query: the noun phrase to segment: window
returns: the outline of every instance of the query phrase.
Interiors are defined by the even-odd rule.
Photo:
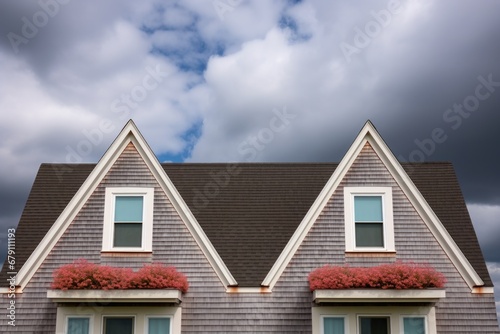
[[[382,196],[376,195],[370,196],[354,196],[354,212],[355,234],[355,243],[356,247],[384,247],[383,213],[382,206]]]
[[[377,317],[369,316],[360,316],[359,319],[359,329],[360,334],[390,334],[390,317],[385,317],[375,316]]]
[[[152,225],[154,188],[106,188],[103,237],[103,251],[152,251]]]
[[[392,207],[392,187],[344,187],[345,224],[346,251],[395,251],[394,244],[394,233]]]
[[[425,317],[421,317],[413,316],[411,317],[403,317],[403,333],[406,334],[425,334],[426,332],[426,326]]]
[[[163,303],[151,302],[130,304],[126,306],[122,303],[114,304],[120,306],[104,306],[96,307],[89,304],[71,303],[67,303],[59,304],[57,308],[56,328],[55,333],[76,334],[175,334],[181,334],[182,312],[182,308],[178,306],[168,306]],[[102,302],[108,302],[106,299]]]
[[[170,334],[170,324],[171,322],[169,317],[148,317],[147,324],[147,329],[146,333],[151,334]]]
[[[74,317],[72,316],[67,318],[67,328],[66,333],[69,334],[89,334],[90,324],[90,317]]]
[[[114,317],[104,316],[103,319],[103,334],[134,334],[134,317],[112,316]]]
[[[346,334],[350,333],[363,334],[437,334],[435,306],[430,305],[426,306],[418,305],[385,306],[381,305],[376,306],[360,305],[353,306],[349,305],[323,305],[312,307],[312,334]]]
[[[323,317],[323,334],[344,334],[346,333],[345,328],[345,321],[344,317]]]
[[[113,247],[142,247],[143,210],[144,196],[115,196],[114,224]]]

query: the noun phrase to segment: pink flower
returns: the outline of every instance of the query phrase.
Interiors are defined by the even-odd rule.
[[[360,288],[397,289],[413,289],[436,288],[443,288],[446,281],[445,276],[428,266],[411,263],[405,264],[401,262],[397,262],[392,264],[387,264],[366,268],[362,267],[356,268],[352,268],[348,266],[331,266],[327,265],[311,272],[308,278],[311,291],[319,289],[337,289]]]
[[[129,282],[129,288],[148,289],[161,289],[170,288],[179,290],[183,292],[186,292],[189,286],[186,276],[179,272],[173,267],[166,267],[161,264],[154,264],[145,266],[135,273]]]
[[[85,290],[96,289],[108,290],[117,289],[176,289],[186,293],[189,286],[186,276],[179,272],[173,267],[166,267],[161,264],[154,264],[145,266],[136,272],[129,268],[119,268],[108,266],[102,266],[91,263],[83,259],[80,259],[71,264],[64,265],[54,272],[54,280],[50,287],[54,289],[66,290],[81,289]]]

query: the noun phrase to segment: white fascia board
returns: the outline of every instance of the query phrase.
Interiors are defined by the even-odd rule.
[[[127,302],[140,303],[178,303],[182,301],[182,295],[181,291],[173,289],[129,289],[125,290],[47,290],[47,298],[55,302],[73,303],[90,302],[121,303]]]
[[[153,152],[131,119],[125,126],[99,161],[94,169],[90,174],[42,240],[19,271],[17,277],[17,285],[23,290],[26,285],[38,269],[52,249],[71,223],[113,165],[128,144],[132,142],[165,192],[214,269],[224,285],[237,285],[237,283],[218,254],[199,224],[164,171]]]
[[[329,303],[336,302],[353,303],[364,302],[368,303],[393,302],[407,302],[411,303],[418,302],[436,302],[446,297],[446,293],[445,289],[410,289],[406,290],[386,289],[329,289],[327,290],[315,290],[313,293],[313,299],[315,303]]]
[[[301,244],[318,217],[359,154],[367,141],[368,141],[410,201],[462,276],[472,290],[474,286],[482,286],[484,283],[474,269],[463,253],[454,241],[401,165],[376,130],[372,123],[368,120],[319,195],[262,283],[262,286],[267,286],[272,289]]]

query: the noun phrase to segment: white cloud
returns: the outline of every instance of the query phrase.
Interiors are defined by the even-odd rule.
[[[8,80],[3,80],[0,84],[0,110],[3,110],[0,131],[5,139],[0,141],[0,175],[9,175],[9,182],[27,177],[32,178],[35,170],[41,161],[53,161],[58,155],[57,151],[64,149],[59,145],[61,136],[71,137],[71,133],[78,131],[83,126],[89,126],[98,116],[87,112],[80,106],[65,105],[46,92],[43,84],[29,68],[19,60],[0,53],[0,71]]]
[[[15,57],[7,50],[0,50],[0,70],[5,80],[0,81],[0,109],[2,113],[1,132],[4,139],[0,143],[0,173],[3,182],[24,182],[31,180],[41,162],[74,162],[78,160],[68,152],[82,150],[78,161],[97,161],[121,128],[129,118],[134,118],[144,132],[149,134],[148,141],[158,154],[165,152],[181,153],[188,144],[180,137],[198,121],[206,92],[197,86],[200,82],[199,76],[180,71],[168,58],[151,54],[152,40],[129,20],[104,14],[108,8],[104,5],[98,13],[92,14],[77,4],[61,9],[60,14],[44,28],[48,30],[60,27],[61,22],[65,22],[67,31],[72,31],[78,26],[84,27],[71,40],[59,32],[53,38],[66,44],[47,44],[44,49],[49,53],[35,54],[44,60],[33,58],[29,49],[23,50],[22,57]],[[92,145],[82,146],[83,142],[91,141],[85,133],[95,133],[103,120],[109,121],[111,130],[95,136]],[[159,77],[160,82],[150,81],[155,85],[154,89],[144,89],[144,79],[159,69],[160,73],[169,73]],[[40,31],[40,36],[30,42],[29,46],[37,47],[48,42]],[[136,98],[129,107],[124,104],[124,96],[134,97],[135,92]],[[145,15],[140,5],[139,15]],[[121,14],[127,10],[120,6]],[[86,21],[91,15],[95,20]]]
[[[349,96],[357,93],[358,88],[353,78],[347,78],[345,65],[339,58],[339,53],[331,53],[332,46],[315,36],[304,42],[290,43],[290,31],[273,28],[262,38],[244,43],[239,51],[231,54],[210,58],[205,75],[206,82],[216,99],[216,110],[205,115],[203,136],[197,145],[193,154],[193,160],[242,160],[236,146],[247,137],[258,131],[269,122],[274,108],[288,107],[288,111],[297,115],[297,121],[292,124],[288,132],[280,133],[276,140],[263,151],[259,160],[297,159],[297,151],[304,151],[303,160],[313,151],[303,144],[314,137],[322,136],[330,137],[333,146],[340,147],[338,142],[334,141],[332,135],[336,130],[337,137],[352,126],[351,133],[356,133],[366,119],[353,119],[350,113],[353,109],[362,110],[357,99],[349,100]],[[291,136],[292,131],[298,135]]]

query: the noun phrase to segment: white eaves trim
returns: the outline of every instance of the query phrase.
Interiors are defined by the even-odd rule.
[[[351,303],[357,303],[361,302],[365,303],[374,302],[378,303],[385,302],[389,303],[390,302],[436,302],[446,297],[446,293],[445,289],[403,289],[399,290],[395,289],[330,289],[324,290],[322,289],[313,291],[313,301],[316,303],[330,303],[334,302]]]
[[[180,303],[182,300],[182,292],[174,289],[128,289],[124,290],[47,290],[47,298],[55,302],[70,303],[98,302],[113,303],[123,303],[127,302],[140,303]]]
[[[276,283],[324,208],[366,143],[370,144],[428,227],[462,276],[472,290],[475,286],[483,286],[484,283],[460,249],[444,227],[437,216],[431,208],[381,137],[371,122],[367,121],[319,195],[264,280],[261,285],[272,289]]]
[[[93,170],[34,251],[19,271],[17,277],[17,284],[22,291],[43,262],[51,250],[63,234],[118,158],[128,144],[133,143],[137,150],[167,196],[217,274],[224,286],[237,285],[236,281],[224,263],[192,213],[163,169],[153,152],[131,119],[125,126],[97,164]]]

